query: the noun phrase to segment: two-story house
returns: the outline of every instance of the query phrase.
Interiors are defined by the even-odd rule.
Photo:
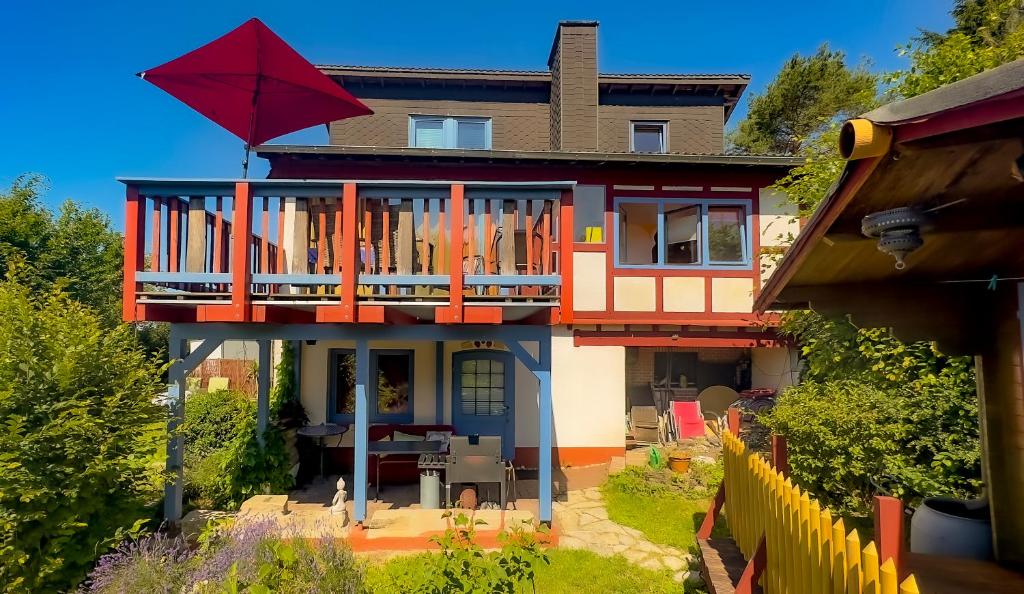
[[[124,180],[128,187],[125,319],[172,321],[172,353],[190,363],[224,339],[260,340],[262,386],[268,384],[270,341],[287,340],[297,352],[299,393],[311,423],[335,422],[351,428],[340,441],[338,460],[353,460],[355,520],[366,519],[367,480],[376,472],[369,451],[382,426],[443,425],[457,433],[501,436],[503,456],[520,468],[538,469],[541,521],[551,520],[551,484],[558,467],[606,463],[625,454],[626,415],[632,405],[649,404],[660,387],[686,399],[711,386],[778,389],[793,381],[792,354],[777,343],[771,320],[751,313],[772,249],[799,231],[794,209],[768,187],[797,162],[790,157],[725,155],[723,130],[750,78],[739,74],[610,74],[599,71],[597,22],[560,22],[544,71],[342,66],[319,67],[375,111],[373,115],[331,123],[327,146],[264,145],[256,151],[272,165],[268,180]],[[168,514],[180,513],[180,490],[170,487]],[[188,355],[186,340],[206,340]],[[261,419],[265,419],[266,389],[261,387]],[[180,451],[171,453],[169,466],[180,465]]]

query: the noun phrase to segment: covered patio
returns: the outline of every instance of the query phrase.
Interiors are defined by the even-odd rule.
[[[427,343],[431,348],[446,341],[486,342],[503,346],[517,367],[522,366],[537,382],[537,463],[536,480],[517,485],[521,496],[532,482],[533,487],[524,500],[533,499],[532,514],[537,521],[550,523],[552,519],[552,458],[553,424],[551,376],[551,328],[546,326],[449,326],[326,324],[255,324],[199,323],[171,325],[170,356],[174,362],[169,373],[172,408],[171,430],[184,420],[185,376],[225,340],[255,340],[259,346],[257,413],[257,430],[261,434],[268,424],[271,377],[271,351],[273,341],[342,341],[353,345],[354,371],[354,402],[351,426],[353,457],[352,471],[347,487],[351,500],[350,517],[354,523],[364,527],[374,508],[370,495],[376,495],[369,486],[374,458],[371,446],[371,398],[376,384],[371,380],[371,346],[398,342]],[[185,445],[178,434],[169,443],[167,467],[174,478],[166,487],[165,518],[173,522],[181,520],[183,487],[182,461]],[[411,499],[409,489],[388,487],[385,491],[387,506],[401,507],[401,500]],[[321,505],[325,494],[311,495],[314,504]],[[319,488],[334,486],[329,480]],[[438,356],[439,370],[444,363]]]
[[[975,356],[982,446],[982,471],[991,524],[992,559],[966,559],[914,553],[915,541],[899,568],[902,575],[913,571],[923,592],[1019,592],[1024,590],[1024,357],[1024,201],[1024,60],[1020,60],[919,96],[882,107],[846,124],[839,148],[848,162],[839,179],[756,299],[757,310],[810,308],[826,316],[848,316],[857,327],[888,327],[903,341],[932,340],[943,354]]]

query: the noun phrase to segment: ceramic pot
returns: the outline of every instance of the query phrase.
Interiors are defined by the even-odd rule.
[[[992,544],[992,534],[988,504],[983,500],[962,500],[945,497],[925,498],[912,517],[910,548],[913,553],[980,559],[991,559],[993,555]]]

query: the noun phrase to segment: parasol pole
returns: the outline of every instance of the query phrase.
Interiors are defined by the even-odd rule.
[[[253,137],[254,135],[258,105],[262,76],[260,54],[259,34],[256,37],[256,80],[251,102],[250,120],[248,133],[245,145],[245,152],[243,162],[243,179],[247,179],[247,175]]]

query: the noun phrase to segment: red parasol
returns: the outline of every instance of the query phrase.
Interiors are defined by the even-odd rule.
[[[243,164],[243,177],[247,172],[249,151],[252,146],[291,132],[341,119],[374,113],[370,109],[306,60],[258,19],[253,18],[218,39],[169,62],[138,74],[143,79],[159,87],[245,141],[246,155]]]

